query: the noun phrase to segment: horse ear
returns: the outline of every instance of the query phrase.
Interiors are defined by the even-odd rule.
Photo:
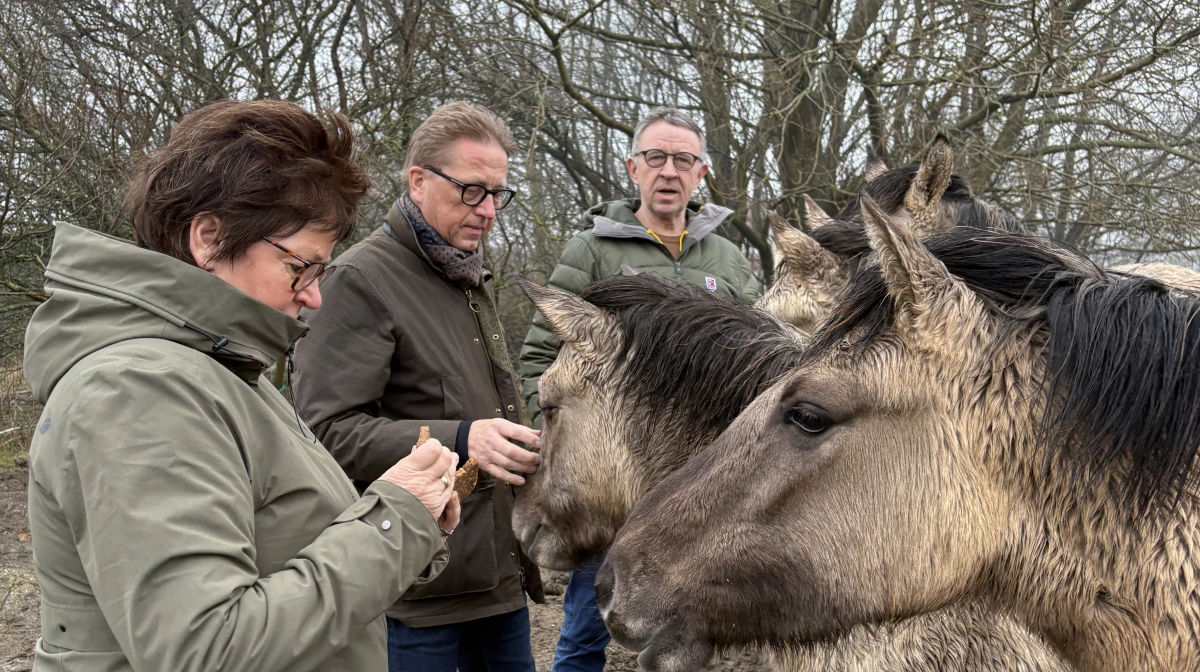
[[[868,157],[865,168],[864,175],[864,181],[869,182],[879,177],[888,172],[888,167],[880,157],[874,153],[872,149],[868,148]]]
[[[804,193],[803,198],[805,205],[806,220],[810,229],[815,229],[835,221],[809,196]]]
[[[954,157],[949,141],[944,134],[939,133],[919,167],[905,197],[904,202],[914,221],[914,231],[919,238],[944,232],[945,226],[939,220],[938,213],[941,199],[950,183],[954,166]]]
[[[515,281],[545,319],[554,335],[564,343],[581,344],[589,342],[592,338],[610,318],[598,307],[569,292],[541,286],[519,275]]]
[[[939,297],[945,296],[947,287],[960,283],[947,270],[943,264],[927,250],[915,233],[902,222],[889,218],[869,196],[864,195],[861,200],[864,224],[887,288],[897,307],[897,325],[903,327],[916,328],[920,318],[935,308]]]
[[[803,276],[814,276],[828,268],[838,266],[839,262],[836,256],[821,246],[815,239],[787,223],[783,217],[772,211],[768,213],[768,220],[773,235],[772,241],[778,257],[785,261],[793,271]],[[805,196],[810,208],[823,213],[818,206]],[[809,221],[814,222],[811,214]],[[831,221],[826,215],[826,221]]]

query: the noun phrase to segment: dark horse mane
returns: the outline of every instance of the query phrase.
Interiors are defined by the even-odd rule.
[[[1185,493],[1200,442],[1200,294],[1182,292],[1150,278],[1105,272],[1077,252],[1046,239],[1009,233],[958,228],[923,241],[927,249],[984,301],[988,308],[1017,326],[1033,322],[1045,338],[1047,401],[1040,437],[1081,474],[1104,475],[1126,459],[1130,470],[1122,493],[1127,503],[1143,513],[1154,505],[1174,506]],[[849,293],[814,340],[805,358],[814,357],[846,341],[859,350],[892,325],[894,307],[877,264],[859,275]]]
[[[887,172],[866,183],[858,193],[854,194],[834,220],[814,230],[811,236],[826,249],[845,259],[857,258],[870,251],[870,245],[862,222],[861,201],[864,195],[871,197],[884,212],[894,212],[903,205],[906,194],[919,169],[919,164],[914,163]],[[1025,233],[1025,229],[1019,220],[1001,209],[988,204],[976,198],[967,182],[955,173],[941,199],[954,206],[957,212],[956,226]]]
[[[673,414],[688,418],[695,431],[719,431],[732,422],[749,403],[777,379],[794,368],[803,352],[799,332],[768,314],[750,306],[714,295],[701,287],[667,280],[650,274],[612,276],[590,284],[580,293],[581,298],[613,314],[623,335],[617,385],[638,404],[660,408],[668,406]]]

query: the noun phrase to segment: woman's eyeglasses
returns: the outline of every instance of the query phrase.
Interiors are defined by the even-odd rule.
[[[325,262],[311,262],[295,254],[289,250],[268,238],[264,237],[262,239],[301,263],[304,267],[297,274],[291,285],[292,292],[300,292],[318,280],[331,274],[338,267],[332,266]]]
[[[461,191],[461,199],[464,204],[473,207],[480,205],[488,195],[493,196],[495,210],[500,211],[509,205],[515,195],[515,191],[504,188],[492,190],[488,190],[485,186],[477,184],[468,184],[451,177],[427,164],[422,167],[460,187]]]

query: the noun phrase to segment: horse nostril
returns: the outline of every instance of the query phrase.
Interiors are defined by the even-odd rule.
[[[615,574],[610,562],[606,560],[597,572],[594,583],[595,597],[598,606],[602,612],[605,612],[612,600],[615,583]]]

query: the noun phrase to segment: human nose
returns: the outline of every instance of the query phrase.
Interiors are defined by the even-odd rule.
[[[322,300],[319,287],[319,282],[315,281],[296,293],[296,300],[305,307],[311,310],[316,310],[321,306]]]
[[[474,208],[476,214],[487,219],[494,219],[497,211],[495,205],[495,195],[489,193],[485,195],[484,199]]]

